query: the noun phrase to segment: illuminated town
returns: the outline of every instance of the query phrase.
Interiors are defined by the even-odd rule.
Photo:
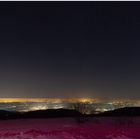
[[[39,110],[54,109],[61,109],[59,108],[68,109],[74,109],[79,111],[84,114],[94,114],[107,111],[112,110],[119,108],[126,107],[140,106],[140,101],[138,100],[108,100],[110,101],[98,99],[80,98],[61,99],[55,98],[1,98],[0,101],[0,108],[1,110],[16,111],[22,112]]]

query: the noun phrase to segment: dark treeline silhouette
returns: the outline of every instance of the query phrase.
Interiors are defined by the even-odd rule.
[[[78,111],[74,110],[62,109],[52,109],[42,110],[26,112],[14,112],[10,111],[0,110],[0,119],[6,120],[9,119],[16,119],[33,118],[51,118],[68,117],[97,117],[114,116],[140,116],[140,107],[124,107],[126,108],[115,109],[117,110],[108,111],[103,113],[95,114],[88,114],[90,115],[83,114]]]

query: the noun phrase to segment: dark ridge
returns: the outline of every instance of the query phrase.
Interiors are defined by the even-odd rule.
[[[140,107],[123,107],[125,108],[120,108],[118,109],[105,112],[98,114],[96,115],[99,116],[140,116]]]
[[[20,113],[15,111],[12,111],[0,110],[0,119],[4,119],[2,120],[9,119],[15,119],[20,117]]]
[[[21,119],[28,118],[51,118],[74,117],[78,118],[79,117],[96,117],[113,116],[140,116],[140,107],[126,107],[124,108],[120,108],[115,110],[109,111],[103,113],[95,114],[85,115],[87,114],[81,114],[79,111],[66,109],[54,109],[42,110],[26,112],[21,113],[19,112],[14,112],[10,111],[0,110],[0,119],[7,119],[5,120],[10,119],[19,119],[23,118]]]
[[[79,112],[75,110],[61,109],[48,109],[46,110],[41,110],[26,112],[14,112],[10,111],[0,110],[0,119],[14,119],[29,118],[51,118],[66,117],[76,117],[85,116]]]
[[[83,115],[79,112],[75,110],[61,109],[47,109],[49,110],[44,110],[32,111],[24,113],[22,115],[23,118],[48,118],[63,117],[79,117]]]

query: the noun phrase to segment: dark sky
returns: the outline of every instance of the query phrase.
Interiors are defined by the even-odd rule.
[[[69,97],[85,97],[120,98],[140,98],[140,2],[58,2],[1,2],[0,3],[0,97],[58,97],[62,98]]]

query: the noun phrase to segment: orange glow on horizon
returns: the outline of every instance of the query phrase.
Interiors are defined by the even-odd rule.
[[[89,102],[95,102],[96,100],[95,99],[85,98],[70,98],[66,99],[68,98],[63,99],[59,98],[0,98],[0,102],[2,103],[6,103],[21,102],[52,102],[56,103],[67,102],[84,102],[82,103]]]

